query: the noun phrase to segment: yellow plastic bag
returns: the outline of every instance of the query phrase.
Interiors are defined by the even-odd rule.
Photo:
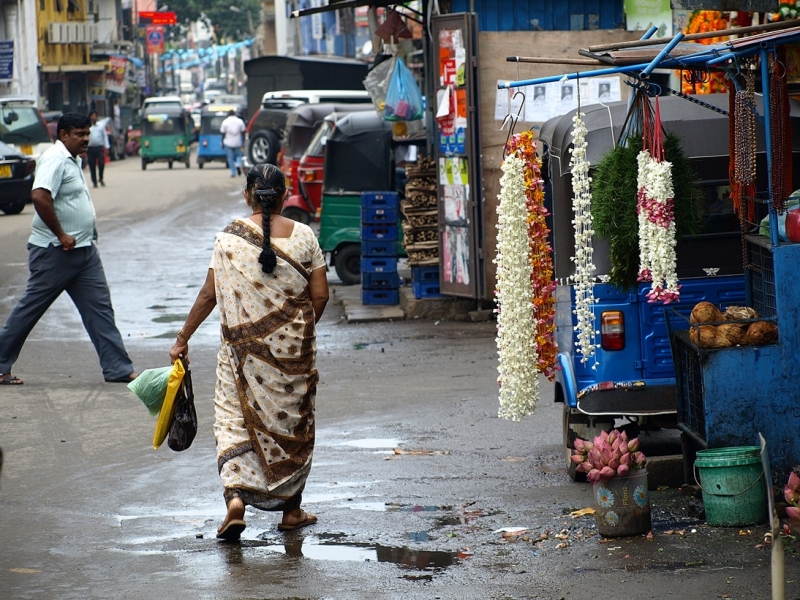
[[[158,449],[165,440],[171,425],[174,411],[174,401],[185,374],[185,369],[181,360],[177,359],[174,363],[168,381],[166,395],[159,414],[156,425],[153,440],[153,445],[154,449]]]

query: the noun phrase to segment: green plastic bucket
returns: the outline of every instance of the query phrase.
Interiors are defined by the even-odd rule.
[[[743,446],[702,450],[698,451],[695,463],[695,477],[702,490],[707,524],[713,526],[745,526],[755,524],[766,520],[766,490],[762,467],[761,448],[757,446]]]

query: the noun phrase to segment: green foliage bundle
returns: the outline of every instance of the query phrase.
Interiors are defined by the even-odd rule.
[[[609,241],[611,265],[610,282],[624,289],[636,287],[639,264],[639,251],[637,205],[637,182],[638,170],[637,157],[642,148],[642,136],[629,137],[625,145],[619,145],[605,156],[592,175],[592,209],[594,230],[597,235]],[[700,219],[699,201],[701,194],[694,184],[696,177],[677,137],[669,133],[665,139],[665,159],[672,163],[676,232],[678,237],[697,233]]]

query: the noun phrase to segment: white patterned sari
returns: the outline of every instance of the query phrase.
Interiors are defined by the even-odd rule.
[[[221,327],[221,342],[218,356],[214,427],[220,476],[224,485],[226,503],[233,497],[240,497],[246,504],[265,510],[291,510],[298,507],[311,466],[315,437],[315,397],[317,384],[315,322],[309,287],[311,272],[326,265],[315,236],[308,226],[296,223],[290,238],[272,238],[271,243],[277,255],[277,265],[272,274],[263,273],[259,261],[263,237],[260,227],[249,220],[238,219],[217,235],[212,262]]]

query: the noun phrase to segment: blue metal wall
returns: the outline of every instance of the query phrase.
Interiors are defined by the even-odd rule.
[[[479,31],[585,30],[592,29],[618,29],[624,24],[623,0],[452,0],[452,12],[468,12],[472,3],[478,16]]]

